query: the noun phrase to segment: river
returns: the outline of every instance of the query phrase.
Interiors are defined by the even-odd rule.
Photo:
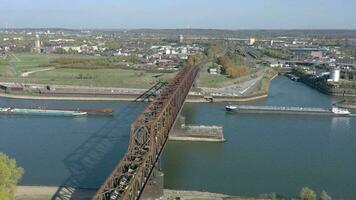
[[[306,185],[319,193],[324,189],[335,199],[356,199],[356,118],[306,115],[229,114],[224,111],[224,104],[214,103],[186,103],[182,112],[189,124],[223,125],[226,143],[206,143],[168,142],[162,158],[162,167],[165,174],[165,187],[172,189],[196,190],[223,193],[242,196],[257,196],[261,194],[274,192],[289,197],[297,196],[301,188]],[[131,121],[141,112],[145,105],[125,102],[90,102],[68,101],[36,101],[0,99],[0,105],[37,105],[62,108],[111,108],[115,110],[114,117],[58,118],[14,116],[0,116],[1,131],[0,136],[0,150],[17,159],[18,164],[25,169],[25,175],[21,183],[25,185],[68,185],[80,187],[98,187],[126,151]],[[330,107],[335,100],[300,83],[291,81],[284,77],[278,77],[272,81],[268,99],[248,103],[260,105]]]

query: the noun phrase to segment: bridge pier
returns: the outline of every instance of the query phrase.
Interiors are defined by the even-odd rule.
[[[185,121],[185,117],[183,117],[180,113],[177,118],[176,122],[170,134],[169,139],[170,140],[178,141],[207,142],[224,142],[226,141],[224,137],[223,131],[223,127],[221,126],[216,126],[194,125],[187,125]]]
[[[164,173],[161,171],[160,166],[160,161],[154,168],[152,174],[149,179],[149,180],[146,185],[145,189],[144,189],[140,199],[143,200],[159,200],[163,199],[164,191]]]

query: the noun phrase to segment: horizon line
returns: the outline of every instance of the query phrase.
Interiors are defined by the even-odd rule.
[[[231,31],[282,31],[339,31],[337,30],[346,31],[356,31],[356,28],[317,28],[313,29],[309,28],[243,28],[239,29],[219,28],[149,28],[145,27],[139,28],[77,28],[55,27],[17,27],[13,28],[7,27],[0,27],[0,30],[11,30],[36,29],[40,30],[45,29],[54,29],[75,30],[210,30]]]

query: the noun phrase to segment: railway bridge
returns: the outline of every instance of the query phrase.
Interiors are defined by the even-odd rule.
[[[93,197],[92,200],[135,200],[140,199],[144,189],[152,174],[159,160],[168,139],[169,133],[174,124],[175,120],[181,109],[198,73],[201,64],[193,66],[187,66],[182,69],[169,84],[164,87],[161,91],[145,109],[134,121],[131,125],[130,138],[128,149],[125,155],[112,172]]]

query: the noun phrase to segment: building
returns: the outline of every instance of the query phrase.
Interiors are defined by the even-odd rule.
[[[271,62],[270,65],[271,68],[282,68],[283,66],[283,64],[279,62]]]
[[[67,52],[71,52],[69,51],[80,53],[82,52],[82,50],[81,46],[66,46],[62,47],[63,50]]]
[[[22,84],[16,83],[2,83],[4,84],[0,84],[0,89],[8,91],[10,90],[11,91],[22,91],[24,90],[24,86]]]
[[[170,49],[166,49],[165,52],[166,55],[170,55],[172,53]]]
[[[254,45],[256,43],[256,39],[254,38],[250,38],[249,43],[249,45]]]
[[[216,68],[209,68],[208,70],[210,74],[214,75],[218,74],[218,69]]]
[[[181,35],[179,35],[179,42],[182,43],[184,42],[184,37],[181,33]]]
[[[312,50],[311,55],[313,58],[317,58],[321,59],[323,57],[323,53],[320,51],[313,51]]]
[[[329,81],[335,82],[339,82],[340,80],[340,69],[336,68],[335,68],[331,70],[330,75],[330,79]]]
[[[40,35],[36,35],[35,45],[34,50],[35,53],[41,53],[41,42],[39,36]]]

